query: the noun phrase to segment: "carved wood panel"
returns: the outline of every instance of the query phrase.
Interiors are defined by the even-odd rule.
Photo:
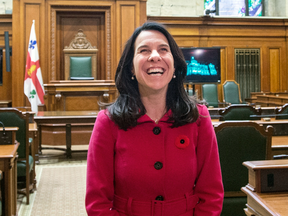
[[[91,44],[98,49],[97,58],[97,72],[98,70],[97,79],[111,79],[111,41],[111,33],[110,7],[100,7],[96,6],[87,8],[79,6],[77,7],[68,6],[62,7],[53,6],[51,9],[51,49],[50,80],[59,80],[64,79],[64,61],[63,48],[69,44],[79,29],[83,30]],[[61,61],[57,61],[57,59],[61,59]]]
[[[100,12],[99,14],[92,12],[83,14],[82,12],[74,13],[72,17],[69,12],[62,12],[57,14],[57,19],[59,19],[59,24],[60,32],[59,36],[60,38],[56,41],[59,41],[59,49],[56,51],[60,53],[58,54],[61,60],[60,63],[60,68],[57,68],[56,73],[60,75],[56,78],[61,80],[65,79],[64,74],[64,55],[63,50],[65,46],[68,46],[71,41],[75,36],[79,29],[82,29],[87,39],[90,43],[98,49],[97,58],[97,71],[100,73],[96,75],[101,79],[101,72],[105,67],[106,51],[105,47],[105,43],[100,43],[106,40],[102,32],[105,28],[104,18],[105,14]]]

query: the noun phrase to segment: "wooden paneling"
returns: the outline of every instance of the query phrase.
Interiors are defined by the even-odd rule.
[[[117,26],[119,26],[117,33],[118,37],[117,36],[117,41],[120,46],[120,49],[118,53],[118,59],[120,59],[120,56],[124,48],[126,42],[132,34],[136,27],[138,27],[140,24],[139,2],[137,1],[117,1]]]
[[[260,52],[261,91],[270,91],[270,89],[275,89],[275,91],[284,91],[288,89],[287,64],[287,56],[286,52],[287,46],[287,23],[288,19],[250,18],[230,18],[202,16],[204,17],[148,17],[148,20],[160,22],[164,24],[173,36],[180,47],[221,47],[221,84],[226,80],[235,80],[235,61],[234,50],[241,48],[253,49],[258,48]],[[271,70],[276,71],[276,73],[273,72],[273,83],[270,82]],[[199,91],[200,86],[195,86]],[[221,96],[221,91],[218,92]]]
[[[48,125],[42,126],[42,144],[45,145],[66,145],[66,131],[65,124],[52,124]],[[74,145],[88,145],[91,135],[93,129],[93,125],[89,124],[84,125],[84,123],[81,127],[81,125],[77,126],[72,126],[71,129],[71,144]]]
[[[105,79],[105,74],[100,72],[105,72],[105,61],[106,57],[105,40],[105,33],[104,35],[105,27],[105,21],[104,23],[105,13],[103,12],[86,12],[84,13],[80,11],[78,12],[74,12],[72,17],[71,15],[71,11],[65,11],[57,13],[57,20],[59,20],[59,25],[60,33],[56,43],[60,45],[56,47],[57,56],[62,60],[58,62],[56,72],[56,80],[65,80],[64,71],[64,55],[63,50],[65,46],[69,46],[70,42],[74,39],[79,29],[82,29],[84,34],[86,35],[86,39],[94,46],[98,49],[97,56],[97,62],[101,62],[97,66],[97,75],[98,79]]]
[[[11,48],[12,42],[12,15],[0,15],[0,47],[3,48],[2,53],[3,51],[2,64],[2,84],[0,84],[0,100],[12,100],[12,73],[10,72],[6,72],[6,56],[5,43],[4,32],[7,31],[9,32],[9,44]],[[11,72],[12,70],[12,61],[11,63],[12,58],[10,56],[10,62]]]
[[[64,79],[64,58],[63,51],[64,47],[68,45],[74,37],[77,32],[81,28],[89,41],[98,49],[97,58],[97,65],[98,79],[111,79],[111,57],[112,40],[111,37],[111,14],[110,7],[106,7],[92,6],[88,8],[81,5],[76,6],[70,5],[60,6],[51,5],[51,36],[49,40],[50,42],[51,55],[49,60],[48,71],[50,71],[48,78],[48,82],[52,80],[59,80]]]
[[[49,83],[54,80],[63,79],[63,58],[62,51],[65,45],[69,43],[79,28],[82,28],[89,41],[99,49],[98,58],[97,78],[109,80],[114,79],[116,67],[122,51],[121,47],[124,42],[137,26],[146,21],[146,0],[136,0],[132,1],[126,0],[84,0],[80,1],[60,0],[13,0],[13,29],[15,32],[13,39],[13,47],[17,47],[13,54],[14,61],[12,83],[13,87],[12,98],[12,102],[13,106],[17,106],[30,105],[23,92],[24,75],[24,71],[27,52],[28,40],[32,23],[32,19],[35,19],[36,31],[40,60],[40,64],[44,83]],[[120,34],[122,39],[118,40]]]
[[[36,32],[38,43],[40,62],[44,83],[48,83],[52,80],[61,79],[62,63],[61,51],[68,39],[74,35],[73,31],[80,27],[87,32],[87,38],[96,41],[99,51],[99,75],[99,79],[114,79],[115,71],[125,43],[135,28],[146,21],[146,0],[104,0],[86,0],[80,1],[60,0],[13,0],[13,25],[12,46],[18,49],[13,49],[12,94],[13,106],[29,105],[23,93],[24,72],[28,42],[31,26],[33,18],[36,22]],[[204,17],[147,17],[150,20],[164,23],[175,39],[179,46],[188,47],[206,47],[221,46],[221,69],[222,83],[226,80],[235,79],[234,48],[259,48],[261,53],[261,91],[284,91],[288,89],[287,63],[288,35],[288,18],[227,18],[203,16]],[[278,70],[276,74],[271,74],[274,69]],[[0,24],[0,30],[6,24]],[[1,44],[1,33],[0,35],[0,46]],[[273,75],[272,81],[269,78]]]
[[[270,68],[270,92],[278,92],[280,89],[280,81],[279,83],[280,77],[280,50],[278,49],[271,49],[269,50],[270,56],[270,62],[269,60],[270,65],[269,70]]]
[[[13,65],[12,76],[12,106],[17,106],[30,105],[27,99],[24,94],[24,80],[27,51],[29,40],[32,23],[32,20],[35,20],[35,29],[37,41],[38,48],[39,52],[40,64],[41,70],[43,67],[43,61],[45,63],[45,59],[44,38],[42,37],[45,26],[43,24],[45,14],[43,12],[43,4],[44,0],[26,1],[19,1],[15,0],[17,1],[13,1],[13,13],[12,22],[15,24],[13,25],[12,46],[13,51],[12,58]]]
[[[7,50],[3,49],[2,68],[2,85],[0,85],[0,100],[12,100],[12,73],[6,71],[6,51]],[[10,59],[10,68],[12,72],[12,66],[13,64],[11,62],[11,56]]]

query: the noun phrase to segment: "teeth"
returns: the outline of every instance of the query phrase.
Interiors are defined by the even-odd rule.
[[[155,76],[160,76],[164,73],[152,73],[148,75]]]
[[[149,68],[147,72],[150,73],[154,73],[152,74],[157,73],[161,73],[161,74],[165,71],[161,68],[150,68],[150,70]]]

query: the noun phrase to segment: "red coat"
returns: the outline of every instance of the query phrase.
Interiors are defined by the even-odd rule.
[[[215,134],[207,108],[198,104],[200,116],[197,122],[174,128],[169,128],[170,124],[166,122],[169,112],[156,124],[146,115],[139,117],[137,126],[127,131],[121,130],[111,121],[104,111],[99,112],[90,140],[87,163],[87,175],[86,208],[88,215],[122,215],[151,215],[174,216],[178,215],[213,216],[221,215],[223,196],[223,187],[219,159],[217,143]],[[197,202],[190,201],[196,197]]]

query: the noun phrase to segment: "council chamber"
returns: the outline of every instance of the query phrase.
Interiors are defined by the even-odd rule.
[[[151,0],[84,0],[80,1],[56,0],[11,0],[12,13],[5,5],[6,11],[0,14],[0,52],[1,58],[0,91],[0,215],[63,215],[87,215],[85,208],[86,160],[90,137],[99,111],[104,109],[116,100],[119,95],[114,79],[118,63],[127,41],[136,28],[147,21],[162,23],[173,37],[183,53],[188,67],[184,87],[188,95],[196,98],[208,108],[217,139],[225,194],[222,216],[241,215],[288,215],[287,207],[288,201],[288,60],[288,16],[282,3],[288,4],[287,0],[273,3],[266,1],[245,1],[239,10],[242,14],[227,15],[231,8],[237,7],[228,3],[221,5],[221,1],[183,1],[175,2]],[[43,80],[44,102],[37,107],[37,112],[33,111],[28,97],[24,94],[25,72],[30,44],[31,24],[35,23],[35,32],[39,55],[39,65]]]

